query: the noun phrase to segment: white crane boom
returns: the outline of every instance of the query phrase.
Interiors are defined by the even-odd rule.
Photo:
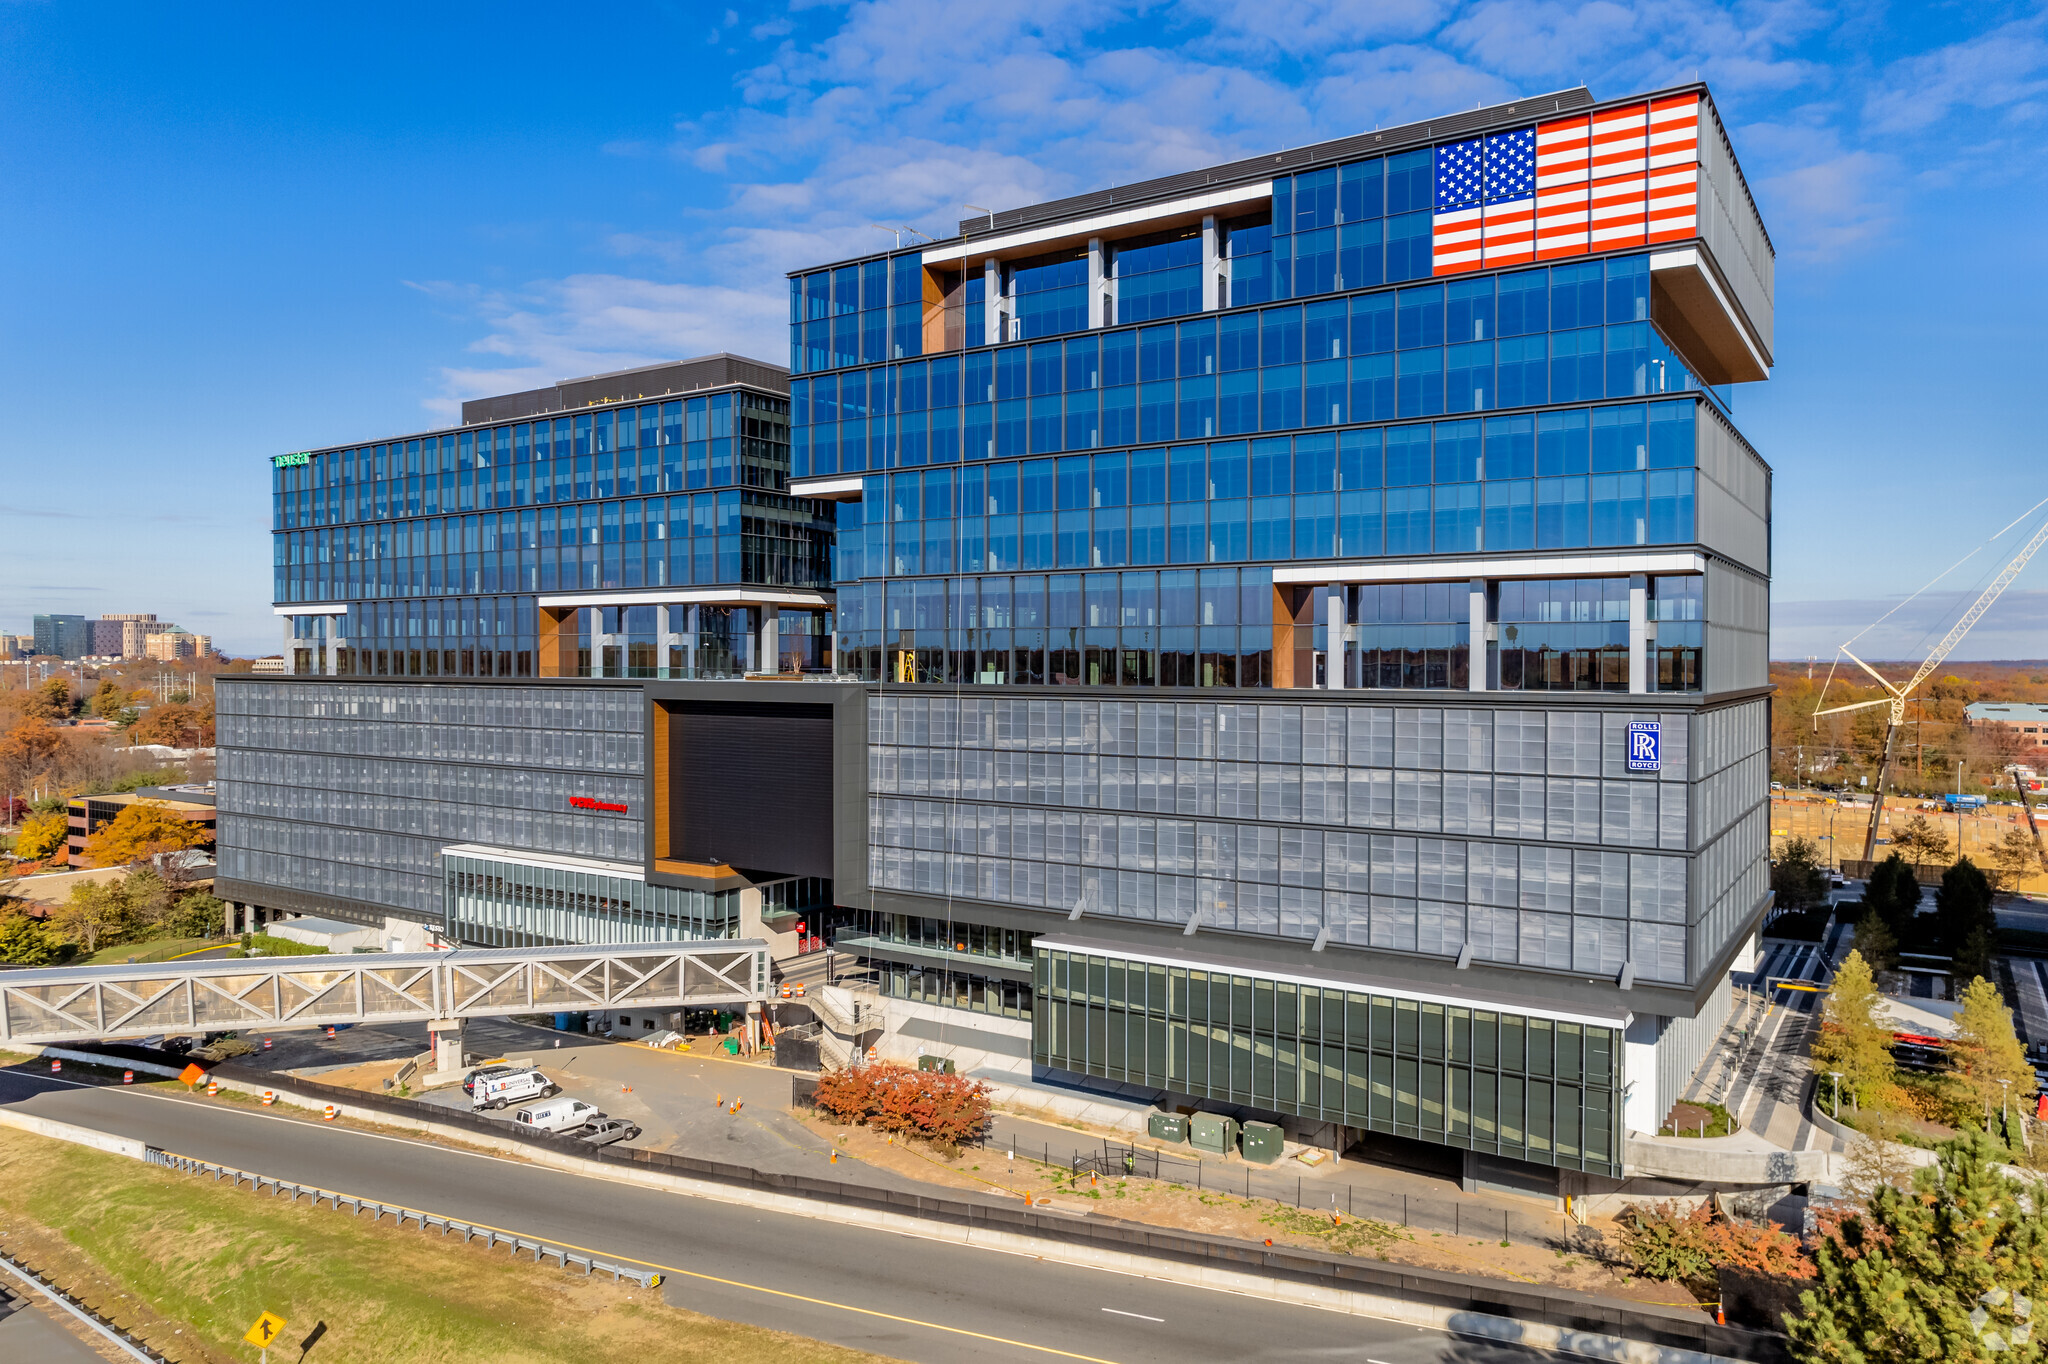
[[[1889,769],[1896,733],[1903,721],[1905,706],[1912,692],[1934,672],[2048,540],[2048,520],[2043,523],[1930,652],[1909,681],[1902,686],[1895,686],[1842,645],[1840,651],[1871,675],[1891,694],[1887,697],[1814,711],[1816,727],[1819,716],[1883,705],[1888,706],[1889,715],[1863,859],[1874,860],[1877,831],[1880,824]]]

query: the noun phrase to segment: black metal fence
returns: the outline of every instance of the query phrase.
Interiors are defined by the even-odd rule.
[[[1626,1334],[1629,1338],[1769,1364],[1787,1360],[1781,1337],[1716,1325],[1697,1313],[1635,1305],[1546,1286],[1532,1286],[1302,1249],[1279,1247],[1101,1217],[1078,1217],[957,1190],[932,1197],[617,1145],[601,1148],[457,1110],[223,1063],[210,1067],[210,1073],[254,1085],[281,1087],[360,1112],[388,1114],[554,1150],[600,1163],[636,1166],[744,1190],[916,1217],[938,1223],[1014,1233],[1056,1243],[1081,1245],[1192,1264],[1212,1265],[1335,1289],[1394,1296],[1401,1300],[1544,1323],[1572,1330]],[[165,1062],[181,1059],[140,1047],[108,1044],[95,1048],[104,1054]],[[1352,1216],[1377,1216],[1367,1198],[1357,1199]]]

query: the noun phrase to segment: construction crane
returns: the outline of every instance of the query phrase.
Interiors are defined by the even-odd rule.
[[[2043,523],[1949,630],[1903,686],[1894,685],[1843,645],[1838,650],[1877,681],[1889,695],[1875,699],[1814,711],[1815,729],[1819,717],[1877,706],[1888,706],[1887,722],[1863,856],[1864,861],[1873,862],[1895,741],[1904,720],[1905,706],[1913,691],[1935,671],[2048,540],[2048,520]]]
[[[2007,765],[2005,770],[2012,778],[2016,793],[2037,850],[2037,856],[2044,872],[2048,872],[2048,846],[2044,846],[2043,837],[2026,794],[2025,783],[2020,774],[2019,764]]]

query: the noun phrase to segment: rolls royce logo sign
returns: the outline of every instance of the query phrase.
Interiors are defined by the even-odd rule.
[[[621,803],[602,802],[589,797],[571,796],[568,802],[572,808],[587,810],[616,812],[623,813],[629,812],[629,806]]]
[[[1659,722],[1637,722],[1629,725],[1628,769],[1632,771],[1661,771],[1660,736]]]

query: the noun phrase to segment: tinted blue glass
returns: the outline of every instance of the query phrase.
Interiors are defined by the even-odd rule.
[[[1386,279],[1385,262],[1384,224],[1378,218],[1364,222],[1346,224],[1338,230],[1339,238],[1337,264],[1338,278],[1336,288],[1353,289],[1378,285]]]
[[[1588,328],[1577,331],[1555,331],[1550,334],[1550,399],[1554,402],[1581,401],[1603,397],[1602,366],[1602,336],[1600,328]]]
[[[1177,328],[1178,374],[1183,379],[1217,373],[1216,321],[1211,319],[1180,323]]]
[[[957,409],[947,407],[931,412],[930,456],[933,463],[956,463],[960,457],[960,415]]]
[[[1259,313],[1240,313],[1226,316],[1218,320],[1218,368],[1224,372],[1257,368],[1259,361]]]
[[[1260,374],[1260,430],[1270,431],[1295,429],[1302,425],[1302,380],[1300,366],[1291,365],[1263,369]]]
[[[961,396],[963,401],[970,404],[990,401],[995,396],[993,392],[993,376],[995,353],[983,351],[964,356],[961,360],[962,381]]]
[[[1281,234],[1288,234],[1294,230],[1293,217],[1294,176],[1276,176],[1272,182],[1271,219],[1272,231]]]
[[[1044,570],[1057,567],[1057,513],[1053,512],[1025,513],[1019,519],[1019,566],[1026,570]]]
[[[1353,163],[1340,167],[1339,208],[1340,219],[1346,223],[1354,223],[1364,219],[1377,219],[1385,212],[1384,161],[1381,157]]]
[[[1296,175],[1293,182],[1293,231],[1299,233],[1334,225],[1338,217],[1338,170],[1335,166]]]
[[[1082,509],[1091,505],[1091,459],[1086,456],[1075,456],[1056,461],[1057,507],[1062,510]]]
[[[1388,489],[1385,494],[1385,552],[1390,555],[1421,555],[1430,553],[1431,488],[1425,486]]]
[[[1212,499],[1239,499],[1248,495],[1248,450],[1245,442],[1225,442],[1209,445],[1209,494]]]
[[[1014,268],[1012,274],[1015,303],[1015,320],[1020,338],[1025,339],[1083,330],[1089,326],[1086,258],[1075,258]]]
[[[1138,382],[1138,332],[1126,329],[1105,334],[1101,339],[1100,382],[1103,387],[1127,386]]]
[[[1538,405],[1548,400],[1548,349],[1545,335],[1506,338],[1497,343],[1498,359],[1496,382],[1497,406],[1506,407]]]
[[[1065,448],[1063,441],[1062,400],[1058,394],[1030,398],[1029,412],[1031,453],[1053,453]]]
[[[1385,278],[1388,282],[1428,278],[1432,272],[1432,219],[1428,212],[1417,212],[1386,219]]]
[[[1231,306],[1261,303],[1275,298],[1273,277],[1272,236],[1269,224],[1242,223],[1230,227],[1225,234],[1224,245],[1229,264]]]
[[[1604,321],[1602,291],[1604,271],[1601,261],[1591,261],[1551,267],[1550,312],[1552,330],[1560,330],[1596,326]]]
[[[1346,556],[1377,556],[1383,552],[1382,493],[1376,490],[1346,491],[1339,496],[1338,540],[1334,552]]]
[[[1399,416],[1406,417],[1437,415],[1443,411],[1444,387],[1444,351],[1440,348],[1400,352],[1398,359],[1398,381],[1397,385]]]
[[[846,266],[833,270],[832,311],[835,316],[857,315],[861,308],[859,274],[858,266]]]
[[[987,466],[987,482],[988,512],[992,515],[1014,514],[1020,510],[1019,493],[1018,466],[1009,462]]]
[[[1139,385],[1138,412],[1139,431],[1136,440],[1147,443],[1171,441],[1175,435],[1175,415],[1176,387],[1172,381],[1157,383]]]
[[[1341,488],[1348,490],[1379,487],[1383,483],[1384,431],[1377,429],[1340,432],[1338,471]]]
[[[988,403],[976,403],[962,410],[962,451],[965,458],[975,460],[991,458],[994,452],[994,410]]]
[[[1253,497],[1262,497],[1287,492],[1291,489],[1291,439],[1284,437],[1256,440],[1251,443],[1250,462],[1250,492]]]
[[[1147,383],[1170,379],[1176,377],[1175,358],[1175,328],[1171,326],[1144,327],[1137,332],[1138,348],[1139,381]]]
[[[1385,481],[1389,487],[1430,483],[1431,447],[1431,427],[1426,424],[1391,428],[1386,432]]]
[[[1334,492],[1337,488],[1337,441],[1334,434],[1326,434],[1298,436],[1294,442],[1294,467],[1291,488],[1296,493]]]
[[[1434,529],[1432,550],[1436,553],[1476,551],[1482,547],[1480,538],[1482,517],[1480,484],[1468,483],[1456,485],[1439,485],[1433,491]]]
[[[1387,214],[1392,215],[1433,208],[1432,168],[1433,164],[1432,150],[1425,148],[1399,154],[1387,159]]]
[[[1218,388],[1217,434],[1248,434],[1258,429],[1259,407],[1259,373],[1256,368],[1221,374]]]
[[[1438,483],[1463,483],[1479,478],[1481,446],[1481,423],[1474,420],[1435,423],[1434,430],[1433,478]]]
[[[1293,553],[1296,557],[1329,558],[1337,553],[1337,498],[1333,492],[1293,497],[1294,548]]]
[[[1254,559],[1267,560],[1288,558],[1292,551],[1292,498],[1285,496],[1251,499],[1249,519],[1249,556]]]
[[[1649,392],[1650,330],[1648,322],[1610,326],[1605,329],[1604,388],[1607,397],[1637,396]]]
[[[1589,478],[1590,540],[1596,546],[1640,545],[1645,540],[1645,477],[1639,473],[1595,475]]]
[[[1649,406],[1648,435],[1648,463],[1650,468],[1678,468],[1693,467],[1696,459],[1694,426],[1696,403],[1689,401],[1654,403]]]
[[[1025,514],[1056,510],[1056,485],[1054,460],[1029,460],[1019,466],[1020,508]]]
[[[1445,410],[1452,412],[1483,410],[1495,405],[1494,368],[1494,342],[1470,342],[1446,347],[1446,389]]]
[[[1528,478],[1535,473],[1534,418],[1529,416],[1487,418],[1485,423],[1484,476],[1488,479]]]
[[[1218,378],[1180,379],[1178,386],[1178,434],[1183,438],[1212,436],[1219,433],[1217,386]]]
[[[1099,443],[1099,395],[1092,391],[1067,393],[1064,402],[1064,449],[1090,449]]]
[[[1166,450],[1153,449],[1134,452],[1131,457],[1130,499],[1133,504],[1150,504],[1166,502]]]
[[[893,521],[917,520],[921,518],[922,478],[917,474],[895,474],[889,476],[890,510],[889,519]]]
[[[1340,423],[1347,420],[1345,413],[1348,390],[1348,369],[1344,360],[1325,360],[1305,365],[1303,371],[1302,424],[1308,426]]]
[[[1061,348],[1064,388],[1068,392],[1092,390],[1100,386],[1100,343],[1096,336],[1067,339]]]
[[[1198,234],[1173,241],[1115,251],[1110,266],[1117,282],[1116,299],[1117,321],[1135,322],[1201,311],[1201,241]]]
[[[1397,346],[1403,350],[1425,347],[1441,346],[1444,342],[1444,289],[1440,284],[1397,291]]]
[[[1544,268],[1500,276],[1497,281],[1497,308],[1499,333],[1503,336],[1517,336],[1544,332],[1549,329],[1548,287],[1550,274]]]
[[[1090,566],[1091,519],[1088,510],[1060,511],[1057,515],[1057,565],[1063,568],[1077,568]]]
[[[1137,412],[1137,389],[1133,386],[1104,388],[1101,395],[1101,419],[1099,441],[1091,442],[1106,445],[1130,444],[1140,439]]]
[[[1259,364],[1269,366],[1299,363],[1303,356],[1303,309],[1299,306],[1266,309],[1257,315],[1260,335]],[[1225,348],[1227,357],[1229,341],[1226,333]],[[1225,369],[1233,368],[1226,358]]]
[[[1489,340],[1497,336],[1495,310],[1495,281],[1490,275],[1481,278],[1452,281],[1446,287],[1445,331],[1447,340],[1451,342]]]
[[[1014,399],[995,404],[994,453],[998,456],[1015,456],[1030,453],[1030,414],[1026,399]]]
[[[1611,259],[1606,262],[1606,286],[1605,321],[1610,325],[1630,322],[1647,321],[1650,315],[1649,294],[1649,262],[1647,257],[1638,255]]]
[[[1094,507],[1115,507],[1125,505],[1127,498],[1128,468],[1127,455],[1120,453],[1104,453],[1093,459],[1091,482]]]
[[[1168,561],[1175,563],[1200,563],[1208,560],[1207,505],[1205,501],[1177,502],[1168,507]]]
[[[898,463],[903,466],[917,466],[927,463],[928,448],[927,437],[928,433],[927,420],[931,414],[921,411],[901,414],[895,421]]]
[[[1645,408],[1641,405],[1632,404],[1593,410],[1591,421],[1591,472],[1604,473],[1638,470],[1646,467]]]
[[[1357,297],[1350,300],[1350,353],[1355,356],[1392,351],[1395,347],[1396,333],[1396,316],[1395,297],[1391,292]]]
[[[1020,398],[1027,395],[1029,370],[1024,347],[1009,347],[995,352],[994,396],[997,400]]]
[[[1331,292],[1340,287],[1357,287],[1349,284],[1340,285],[1338,228],[1329,227],[1295,236],[1292,240],[1292,296],[1301,297]],[[1276,271],[1280,264],[1276,251]]]
[[[1694,499],[1695,475],[1692,469],[1661,469],[1647,474],[1646,542],[1651,543],[1678,543],[1694,540]]]
[[[1362,355],[1350,361],[1350,407],[1347,419],[1354,421],[1388,420],[1397,416],[1395,358],[1393,354]]]
[[[1129,555],[1128,514],[1122,507],[1104,507],[1093,512],[1091,537],[1092,557],[1086,561],[1089,566],[1102,567],[1119,567],[1131,562]]]
[[[1131,509],[1130,534],[1130,562],[1137,564],[1160,564],[1168,561],[1167,542],[1167,507],[1157,504],[1136,506]]]
[[[956,514],[954,499],[955,483],[954,471],[950,469],[927,470],[923,475],[923,514],[926,519],[949,518]]]
[[[1301,358],[1308,360],[1339,358],[1345,355],[1349,330],[1348,301],[1339,299],[1308,304],[1303,311]]]
[[[1059,393],[1063,391],[1062,378],[1062,346],[1055,342],[1034,345],[1028,348],[1028,364],[1030,392],[1033,396]]]
[[[1530,478],[1487,482],[1484,494],[1483,548],[1489,551],[1526,550],[1536,548],[1535,531],[1534,483]],[[1488,460],[1490,476],[1492,459],[1489,454]]]
[[[987,469],[983,467],[969,467],[958,470],[958,493],[960,514],[966,517],[985,515],[989,510],[987,494]]]
[[[1586,547],[1588,542],[1587,481],[1584,477],[1541,479],[1537,480],[1537,547],[1541,549],[1572,548]]]
[[[928,406],[929,376],[928,365],[923,362],[898,366],[898,389],[897,410],[902,411],[922,411]]]
[[[1212,562],[1237,562],[1247,558],[1248,542],[1247,505],[1242,498],[1211,502],[1209,509],[1209,538],[1210,558]]]

